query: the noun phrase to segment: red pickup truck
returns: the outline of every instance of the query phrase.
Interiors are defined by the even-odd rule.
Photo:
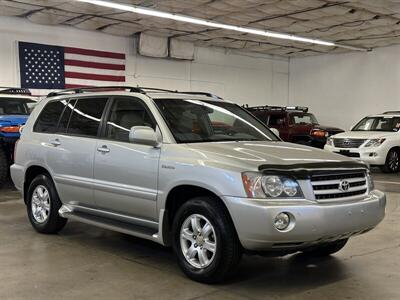
[[[243,106],[246,109],[254,115],[269,127],[275,128],[279,131],[281,139],[285,141],[307,145],[320,148],[323,148],[328,137],[345,131],[335,127],[324,126],[319,124],[316,118],[313,114],[308,112],[308,107],[302,107],[258,106],[256,107]]]

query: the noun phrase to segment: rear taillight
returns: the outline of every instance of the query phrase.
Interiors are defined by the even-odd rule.
[[[4,127],[0,127],[0,132],[7,133],[19,133],[20,129],[20,126],[6,126]]]

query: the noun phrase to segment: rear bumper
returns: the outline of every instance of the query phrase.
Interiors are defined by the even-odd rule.
[[[25,172],[23,167],[19,165],[15,164],[12,164],[10,168],[10,174],[13,182],[16,188],[22,193],[23,193],[24,178],[24,174]]]
[[[323,204],[308,200],[288,201],[270,201],[231,197],[224,197],[229,209],[240,240],[245,249],[257,251],[267,251],[297,249],[305,248],[316,244],[345,238],[368,231],[381,222],[385,214],[386,198],[385,194],[379,191],[374,191],[360,201],[347,203],[339,202]],[[291,215],[292,223],[288,231],[278,231],[274,225],[274,219],[280,212],[285,212]]]

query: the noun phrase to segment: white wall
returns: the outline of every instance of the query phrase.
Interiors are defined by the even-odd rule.
[[[290,59],[290,78],[289,99],[290,105],[302,105],[309,106],[319,119],[321,123],[338,126],[347,129],[367,114],[381,113],[386,110],[400,110],[400,46],[389,47],[376,49],[371,52],[358,52],[347,54],[328,55],[316,56],[306,58]]]
[[[134,53],[133,38],[118,37],[90,31],[84,31],[62,26],[41,26],[19,18],[0,17],[0,86],[19,86],[17,46],[17,41],[23,41],[85,48],[98,50],[122,52],[127,54],[127,83],[133,85],[140,85],[182,90],[194,90],[209,91],[242,104],[248,103],[252,105],[281,104],[288,104],[288,60],[252,53],[243,53],[214,48],[196,48],[195,58],[194,62],[163,59],[155,59],[138,56]]]

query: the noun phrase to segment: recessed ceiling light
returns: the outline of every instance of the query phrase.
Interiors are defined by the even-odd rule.
[[[318,39],[309,38],[288,34],[262,30],[253,28],[230,25],[198,18],[155,10],[153,9],[130,5],[101,0],[75,0],[75,1],[88,3],[100,6],[121,10],[135,13],[145,15],[168,19],[209,27],[235,31],[244,33],[280,39],[290,40],[298,42],[314,44],[326,46],[346,48],[348,49],[362,51],[367,51],[368,49],[361,48],[344,45]]]

